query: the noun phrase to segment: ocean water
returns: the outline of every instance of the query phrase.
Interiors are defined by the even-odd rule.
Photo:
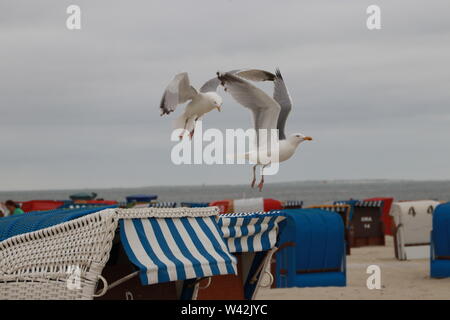
[[[123,201],[127,195],[136,194],[157,194],[160,201],[180,201],[207,202],[225,199],[259,197],[272,198],[282,200],[302,200],[308,205],[328,203],[336,200],[361,199],[372,197],[393,197],[397,200],[409,200],[432,199],[444,201],[450,201],[450,181],[361,181],[314,181],[279,183],[267,183],[262,193],[255,189],[251,189],[249,185],[214,185],[192,186],[158,186],[135,188],[105,189],[26,191],[0,192],[0,202],[9,199],[20,201],[43,199],[48,200],[59,200],[68,199],[70,194],[82,191],[95,191],[100,199]]]

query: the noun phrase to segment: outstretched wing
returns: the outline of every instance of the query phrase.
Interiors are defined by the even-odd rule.
[[[279,139],[282,140],[286,139],[285,130],[285,125],[290,112],[292,109],[292,100],[279,69],[277,68],[275,74],[264,70],[259,70],[255,69],[245,70],[241,72],[237,73],[238,76],[249,80],[256,81],[274,81],[274,92],[273,96],[275,101],[277,101],[281,108],[277,124],[277,128],[279,131]]]
[[[184,103],[189,100],[193,99],[197,94],[197,90],[193,87],[190,84],[189,78],[187,73],[180,73],[174,77],[167,87],[162,97],[160,105],[161,115],[168,114],[174,111],[178,105]]]
[[[204,93],[209,92],[213,92],[217,91],[218,86],[221,84],[220,80],[216,77],[215,77],[204,83],[204,85],[200,88],[200,92]],[[241,69],[234,69],[236,70],[228,71],[228,73],[233,74],[239,73]]]
[[[269,72],[263,70],[253,69],[237,69],[226,72],[230,74],[236,75],[247,80],[256,81],[274,81],[276,77],[275,75]],[[200,88],[200,92],[215,92],[220,84],[220,80],[216,77],[209,80]]]
[[[246,70],[238,71],[237,75],[242,78],[253,81],[274,81],[276,77],[276,75],[275,75],[270,72],[264,70],[254,69],[244,69]]]
[[[276,69],[276,76],[274,80],[274,98],[279,104],[281,108],[280,113],[278,118],[277,127],[279,130],[279,139],[282,140],[286,139],[285,130],[285,125],[290,112],[292,108],[292,100],[279,69]]]
[[[253,114],[255,130],[259,133],[258,129],[276,129],[278,118],[280,111],[280,106],[272,97],[268,96],[265,92],[238,76],[228,73],[222,74],[218,73],[218,79],[225,88],[239,104],[251,110]],[[258,141],[261,141],[259,134],[258,136]]]

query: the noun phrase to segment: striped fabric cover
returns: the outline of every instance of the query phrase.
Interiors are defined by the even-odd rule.
[[[282,211],[272,211],[270,212],[240,213],[224,214],[219,216],[218,220],[218,224],[222,231],[223,237],[226,241],[229,251],[233,253],[240,252],[257,252],[269,250],[275,246],[277,239],[279,224],[285,218]]]
[[[217,224],[216,216],[208,216],[206,217],[148,218],[120,219],[121,240],[130,261],[139,267],[141,283],[146,285],[171,281],[197,278],[218,275],[237,274],[236,258],[228,252],[226,245],[220,234],[220,230]]]

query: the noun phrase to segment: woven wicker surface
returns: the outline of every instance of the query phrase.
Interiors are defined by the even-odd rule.
[[[0,299],[92,299],[96,288],[99,277],[108,259],[118,221],[116,211],[112,209],[108,209],[48,228],[10,238],[0,243]]]
[[[119,219],[146,218],[150,217],[161,218],[204,217],[218,215],[219,211],[218,207],[208,207],[204,208],[151,208],[129,209],[108,209],[44,229],[15,236],[0,242],[0,299],[41,299],[45,300],[60,299],[93,299],[95,291],[103,269],[109,258],[112,243]]]
[[[190,208],[186,207],[181,207],[179,208],[141,208],[121,209],[117,209],[119,219],[149,218],[151,217],[158,218],[169,218],[192,217],[201,217],[214,216],[219,214],[219,207]]]

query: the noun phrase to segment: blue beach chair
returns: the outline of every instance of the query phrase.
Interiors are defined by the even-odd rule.
[[[438,205],[433,214],[431,237],[431,243],[430,276],[433,278],[443,278],[450,277],[450,203]]]
[[[148,194],[139,194],[135,195],[130,195],[126,197],[126,202],[129,203],[148,203],[157,199],[159,197],[156,195]]]
[[[310,287],[333,286],[346,286],[346,260],[344,230],[344,225],[340,216],[336,213],[318,209],[299,209],[297,210],[284,210],[286,218],[282,225],[278,244],[279,250],[276,255],[276,287],[280,288],[287,287]]]
[[[106,209],[112,208],[115,206],[110,206],[104,207],[81,208],[73,209],[58,209],[46,211],[35,211],[20,215],[11,216],[0,219],[0,241],[4,240],[17,235],[35,231],[53,226],[62,223],[79,218],[86,215]]]
[[[188,207],[192,208],[201,207],[207,207],[209,206],[209,202],[181,202],[180,205],[180,207]]]

